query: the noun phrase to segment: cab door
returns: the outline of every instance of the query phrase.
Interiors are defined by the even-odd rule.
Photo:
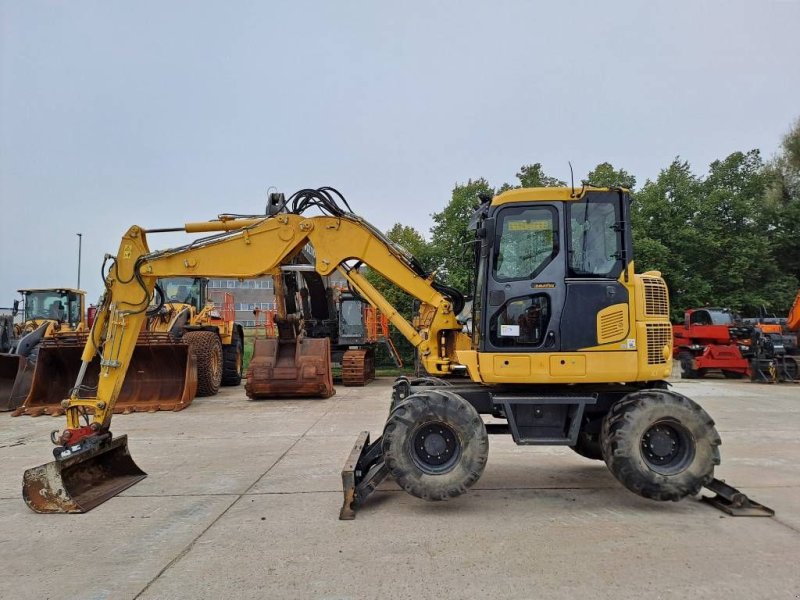
[[[631,335],[628,314],[628,288],[619,280],[631,258],[626,195],[621,192],[589,192],[579,201],[565,203],[566,241],[566,295],[560,326],[561,351],[573,351],[613,342],[635,343],[635,336]]]
[[[560,332],[557,326],[566,294],[564,283],[565,273],[565,260],[561,257],[563,220],[561,203],[535,202],[536,203],[502,205],[495,210],[488,221],[493,231],[487,242],[486,270],[479,278],[486,285],[482,299],[484,317],[480,345],[481,352],[515,352],[554,351],[560,347]]]

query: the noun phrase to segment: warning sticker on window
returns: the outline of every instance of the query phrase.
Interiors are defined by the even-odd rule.
[[[519,336],[520,329],[519,325],[500,325],[500,336],[509,337],[515,337]]]
[[[551,220],[545,220],[529,221],[527,220],[508,221],[508,231],[546,231],[551,229]]]

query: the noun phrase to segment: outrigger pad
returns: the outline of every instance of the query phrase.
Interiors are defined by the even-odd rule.
[[[718,479],[714,479],[704,487],[717,494],[713,497],[702,496],[701,500],[732,516],[744,516],[771,517],[775,515],[775,511],[749,498],[746,494]]]
[[[382,436],[371,444],[369,431],[363,431],[358,437],[342,471],[343,492],[344,500],[339,516],[340,520],[355,520],[356,511],[389,473],[388,468],[383,460],[382,447]]]
[[[28,506],[36,513],[85,513],[148,476],[136,464],[129,454],[126,434],[85,449],[81,449],[65,457],[25,471],[23,478],[23,498]]]

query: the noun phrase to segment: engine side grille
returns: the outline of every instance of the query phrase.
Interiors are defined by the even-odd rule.
[[[646,317],[669,317],[669,306],[667,286],[662,279],[653,277],[643,277],[642,280],[645,300],[644,313]]]
[[[605,343],[615,341],[620,339],[626,334],[628,326],[626,316],[628,315],[622,307],[619,310],[606,314],[600,316],[599,321],[599,332],[598,339],[599,343]]]
[[[648,364],[653,365],[664,364],[668,361],[664,357],[663,348],[672,344],[672,326],[668,323],[646,323],[647,351]]]

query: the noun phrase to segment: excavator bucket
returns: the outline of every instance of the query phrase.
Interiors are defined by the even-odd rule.
[[[297,397],[311,397],[328,398],[334,394],[331,360],[330,340],[326,338],[312,339],[313,338],[275,339],[255,339],[253,355],[247,372],[245,388],[248,397],[252,399]]]
[[[15,410],[23,403],[29,390],[33,372],[33,365],[26,358],[16,354],[0,354],[0,412]]]
[[[36,513],[84,513],[145,478],[146,474],[135,463],[129,454],[126,434],[116,438],[103,441],[92,447],[25,471],[23,478],[23,497],[27,505]]]
[[[195,397],[197,388],[197,374],[196,359],[185,342],[177,341],[168,334],[146,332],[140,334],[121,390],[114,407],[114,413],[153,412],[160,410],[178,411],[187,407]],[[65,414],[60,402],[69,397],[70,389],[74,386],[81,364],[81,356],[88,334],[77,334],[68,336],[57,336],[44,340],[40,347],[30,386],[23,405],[14,411],[14,416],[24,415],[37,416],[44,414],[55,416]],[[96,387],[100,373],[99,360],[96,356],[90,364],[82,384],[88,389]]]

